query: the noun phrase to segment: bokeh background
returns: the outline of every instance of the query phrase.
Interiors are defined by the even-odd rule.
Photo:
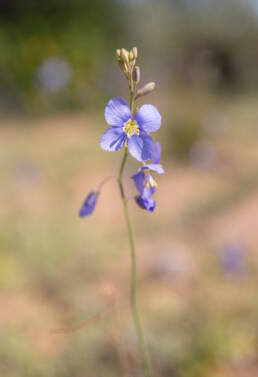
[[[0,0],[0,316],[0,376],[7,377],[143,377],[137,342],[129,307],[130,261],[126,229],[116,182],[109,181],[104,188],[94,215],[82,221],[78,216],[78,210],[85,196],[107,175],[117,174],[122,152],[108,153],[100,149],[99,140],[106,127],[103,116],[103,109],[109,98],[119,95],[127,96],[127,84],[116,63],[115,48],[138,46],[143,85],[150,80],[157,83],[156,91],[144,99],[158,107],[163,116],[163,125],[157,136],[163,144],[163,163],[166,175],[158,177],[157,207],[153,215],[145,212],[130,202],[137,241],[139,288],[138,299],[155,377],[258,377],[258,302],[257,298],[258,198],[258,1],[254,0],[93,0]],[[125,177],[128,196],[135,193],[130,177],[137,167],[137,162],[130,160]],[[81,330],[52,334],[52,329],[72,329],[83,324]]]

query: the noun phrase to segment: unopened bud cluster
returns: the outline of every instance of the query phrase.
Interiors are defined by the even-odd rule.
[[[131,90],[136,87],[139,83],[141,78],[140,67],[136,65],[135,66],[138,55],[137,47],[133,47],[130,51],[126,50],[125,48],[117,49],[116,54],[119,65],[122,71],[125,75],[129,82]],[[136,91],[135,99],[148,94],[154,90],[155,86],[155,82],[150,82],[141,88]]]
[[[138,51],[136,47],[134,47],[129,51],[128,52],[125,48],[117,49],[116,52],[117,57],[119,65],[125,75],[129,78],[129,75],[132,74],[138,54]]]

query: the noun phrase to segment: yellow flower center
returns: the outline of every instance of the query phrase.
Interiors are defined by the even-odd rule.
[[[151,175],[149,178],[149,180],[146,180],[144,186],[145,187],[149,189],[151,187],[156,187],[158,186],[156,182]]]
[[[144,169],[143,171],[145,175],[145,182],[144,187],[148,188],[149,189],[151,187],[157,187],[158,185],[157,183],[151,175],[149,174],[150,170],[151,169]],[[149,177],[146,177],[147,176]]]
[[[127,136],[129,138],[134,135],[140,136],[139,135],[139,129],[138,125],[136,121],[132,121],[130,118],[128,121],[124,123],[123,129]]]
[[[157,187],[158,186],[156,182],[151,175],[149,178],[149,182],[152,187]]]

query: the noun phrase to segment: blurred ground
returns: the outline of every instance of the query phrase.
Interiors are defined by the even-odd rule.
[[[129,293],[130,262],[126,230],[118,191],[115,180],[107,183],[102,192],[94,216],[81,220],[76,214],[86,194],[107,175],[117,175],[121,153],[107,153],[99,149],[99,140],[105,126],[101,111],[95,114],[66,114],[34,119],[2,120],[0,126],[0,328],[1,334],[0,355],[0,375],[8,377],[29,376],[45,377],[142,376],[136,338],[131,319],[128,297]],[[179,93],[168,93],[165,99],[152,97],[151,103],[159,105],[165,120],[159,135],[165,148],[163,162],[166,174],[158,179],[159,185],[156,196],[157,208],[153,214],[147,213],[130,203],[137,240],[139,291],[138,297],[155,376],[204,377],[258,376],[257,349],[257,241],[258,185],[257,96],[210,96],[199,93]],[[68,328],[78,325],[99,313],[104,315],[77,331],[51,336],[48,330]],[[128,196],[135,195],[130,176],[138,165],[130,161],[125,177]]]

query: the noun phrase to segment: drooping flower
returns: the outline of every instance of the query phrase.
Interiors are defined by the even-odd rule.
[[[156,201],[152,199],[152,197],[156,191],[156,187],[152,186],[146,186],[145,181],[145,177],[144,173],[140,172],[133,176],[136,187],[139,191],[139,195],[135,196],[135,200],[138,205],[143,209],[145,209],[150,212],[153,212],[156,206]]]
[[[156,201],[152,199],[150,198],[152,197],[147,197],[138,195],[138,196],[135,197],[136,203],[143,209],[145,209],[150,212],[153,212],[156,206]]]
[[[152,197],[156,190],[157,184],[152,176],[150,172],[153,171],[159,174],[163,174],[164,172],[163,167],[159,164],[161,157],[161,146],[158,141],[155,145],[152,158],[152,164],[144,164],[139,170],[139,171],[132,176],[136,187],[139,193],[135,198],[136,202],[140,207],[149,211],[153,212],[156,206],[156,201],[152,199]]]
[[[142,105],[133,118],[127,101],[121,97],[116,97],[109,101],[105,109],[105,117],[106,121],[111,127],[106,130],[103,135],[100,142],[102,149],[109,151],[117,151],[123,148],[126,142],[128,143],[128,149],[131,155],[139,161],[143,162],[152,158],[154,146],[153,140],[148,133],[157,131],[160,128],[162,119],[158,110],[153,105]]]
[[[144,173],[140,171],[133,175],[133,179],[137,189],[139,191],[139,195],[135,196],[135,200],[138,205],[143,209],[145,209],[151,212],[153,212],[156,206],[156,201],[151,198],[154,194],[156,190],[156,186],[146,185],[145,173],[144,175]]]
[[[164,172],[163,166],[159,164],[161,157],[161,146],[159,142],[158,141],[155,145],[152,158],[152,163],[150,164],[145,164],[140,168],[138,172],[133,175],[132,177],[137,188],[141,196],[142,194],[143,196],[143,191],[147,189],[150,190],[151,195],[155,194],[155,189],[157,186],[157,184],[150,172],[153,171],[158,173],[159,174],[163,174]]]
[[[154,195],[156,188],[157,185],[152,182],[152,179],[150,185],[150,181],[147,179],[144,171],[140,170],[132,176],[135,185],[138,191],[141,196],[147,195],[150,196]]]
[[[85,217],[91,215],[94,210],[98,200],[99,191],[91,191],[87,196],[81,207],[79,211],[79,216],[81,217]]]

